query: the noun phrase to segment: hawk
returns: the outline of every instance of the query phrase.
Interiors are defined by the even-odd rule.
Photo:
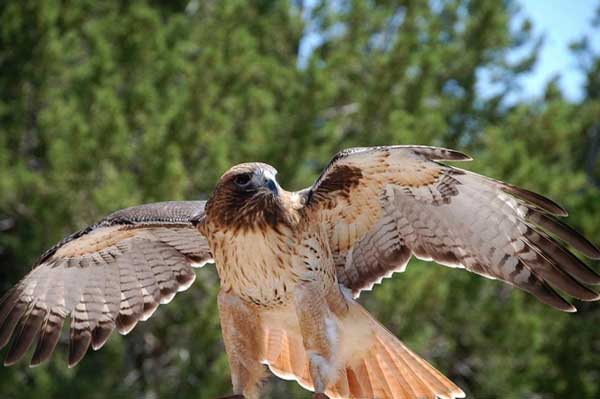
[[[587,302],[600,298],[588,285],[600,284],[600,276],[566,248],[572,248],[588,258],[600,259],[600,249],[557,218],[568,214],[558,203],[531,191],[440,163],[444,161],[465,161],[471,158],[454,150],[422,146],[388,146],[348,149],[337,154],[312,186],[297,192],[284,191],[277,182],[275,168],[263,163],[245,163],[232,167],[219,180],[209,201],[178,201],[142,205],[118,211],[95,224],[64,239],[41,256],[33,270],[4,296],[0,305],[0,348],[13,339],[4,364],[11,365],[21,358],[37,338],[30,365],[37,365],[49,358],[56,347],[65,319],[70,316],[69,367],[78,364],[90,346],[95,350],[103,346],[115,328],[125,335],[141,320],[147,320],[161,303],[168,303],[177,292],[188,289],[196,277],[192,268],[215,262],[221,285],[218,302],[224,342],[230,365],[234,397],[257,398],[267,367],[279,377],[296,380],[318,398],[463,398],[462,390],[402,343],[355,301],[356,297],[395,272],[403,272],[411,256],[500,280],[530,293],[545,304],[570,313],[576,308],[556,291]]]

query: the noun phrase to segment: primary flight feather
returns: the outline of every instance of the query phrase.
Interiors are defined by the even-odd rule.
[[[90,346],[99,350],[115,328],[125,335],[140,321],[148,319],[160,304],[169,302],[177,292],[187,289],[196,278],[192,268],[214,261],[220,278],[219,310],[225,346],[229,358],[234,395],[249,398],[259,397],[261,382],[266,374],[263,364],[280,377],[295,380],[321,398],[463,398],[463,391],[403,344],[353,299],[393,273],[403,271],[411,256],[470,271],[489,278],[498,279],[528,292],[543,302],[565,312],[576,309],[562,294],[590,302],[600,297],[589,285],[600,284],[600,276],[571,252],[570,247],[589,258],[600,259],[600,249],[557,218],[567,214],[560,205],[536,193],[438,162],[471,160],[468,156],[453,150],[421,146],[388,146],[345,150],[336,155],[312,187],[294,193],[283,190],[276,181],[276,169],[260,162],[236,165],[221,177],[209,201],[179,201],[142,205],[115,212],[98,223],[68,237],[46,252],[27,276],[4,295],[0,303],[0,347],[6,346],[13,337],[5,362],[6,366],[20,360],[37,338],[31,364],[36,365],[48,359],[56,347],[65,318],[70,317],[69,366],[80,362]]]

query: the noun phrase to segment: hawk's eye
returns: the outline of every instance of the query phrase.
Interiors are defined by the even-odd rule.
[[[239,187],[245,187],[250,183],[251,179],[251,175],[246,173],[247,174],[243,174],[237,175],[234,179],[234,184]]]

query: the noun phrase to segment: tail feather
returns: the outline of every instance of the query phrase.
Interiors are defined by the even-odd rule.
[[[376,333],[376,343],[368,355],[377,357],[392,371],[390,376],[386,375],[384,381],[377,381],[377,383],[383,383],[394,386],[390,398],[398,399],[419,398],[438,398],[451,399],[464,397],[462,390],[440,373],[428,363],[413,352],[383,328],[380,335]],[[387,352],[387,355],[380,355]]]
[[[341,373],[340,371],[339,377],[337,381],[334,386],[330,389],[332,393],[333,393],[338,397],[348,397],[350,394],[350,392],[348,380],[345,370],[344,369]]]
[[[340,329],[343,333],[339,345],[346,348],[340,351],[336,363],[340,365],[337,381],[325,392],[329,398],[336,399],[348,398],[357,399],[452,399],[465,397],[463,391],[423,359],[409,349],[380,324],[363,308],[352,301],[349,317],[340,321]],[[304,349],[301,336],[296,333],[280,329],[271,329],[267,328],[264,335],[265,352],[264,361],[274,374],[282,378],[297,380],[305,389],[314,390],[310,375],[308,357]],[[360,331],[360,344],[356,344],[356,331]],[[369,334],[364,334],[365,329]]]
[[[407,398],[415,396],[418,392],[416,385],[411,386],[409,382],[410,378],[410,372],[406,372],[402,367],[398,367],[398,362],[395,360],[396,354],[384,345],[378,342],[381,346],[374,356],[379,361],[381,368],[384,373],[384,379],[383,383],[389,387],[389,396],[393,398]]]
[[[266,329],[264,336],[265,357],[264,361],[269,367],[274,374],[281,378],[289,380],[296,380],[304,387],[313,391],[313,385],[310,377],[308,360],[303,346],[301,337],[292,335],[281,329]]]
[[[398,378],[402,380],[404,386],[410,388],[413,395],[424,394],[428,397],[435,397],[435,393],[428,383],[424,381],[427,377],[419,377],[418,373],[413,370],[408,363],[398,352],[395,348],[386,346],[378,337],[378,341],[389,354],[391,361],[398,370],[403,370],[404,372],[397,374]]]
[[[367,377],[366,369],[363,364],[363,368],[353,369],[351,368],[346,370],[348,378],[350,392],[356,396],[362,398],[373,397],[373,392],[368,378]]]
[[[373,388],[374,397],[379,398],[393,398],[394,390],[403,389],[396,387],[391,387],[390,382],[395,382],[391,375],[386,375],[383,370],[385,366],[382,369],[380,361],[376,353],[373,353],[365,359],[366,363],[366,367],[369,374],[370,381]],[[399,395],[401,392],[398,392]]]
[[[300,376],[304,379],[309,379],[309,364],[308,360],[306,356],[306,352],[303,347],[302,341],[296,342],[294,340],[288,339],[288,351],[290,356],[292,369],[294,375]]]

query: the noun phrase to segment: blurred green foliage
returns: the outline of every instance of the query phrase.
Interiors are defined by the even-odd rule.
[[[4,292],[25,274],[37,256],[60,238],[121,207],[160,200],[206,198],[220,174],[234,163],[251,160],[267,161],[279,169],[282,186],[295,190],[309,185],[334,153],[348,146],[408,143],[450,146],[470,153],[477,160],[465,167],[547,194],[573,211],[568,221],[598,243],[600,229],[600,59],[583,40],[573,46],[587,80],[585,98],[577,102],[566,101],[552,82],[543,97],[528,101],[511,101],[520,77],[532,67],[541,41],[532,35],[530,22],[515,23],[518,11],[514,1],[437,0],[433,1],[347,0],[310,2],[262,0],[162,1],[25,0],[0,2],[0,292]],[[470,274],[413,260],[406,273],[396,276],[360,299],[395,333],[476,398],[600,398],[600,306],[581,302],[577,315],[562,314],[509,287]],[[220,334],[215,298],[218,287],[214,268],[199,270],[196,284],[124,338],[115,334],[101,352],[89,354],[77,368],[66,369],[64,342],[50,363],[31,370],[25,364],[0,369],[0,398],[65,398],[144,397],[209,398],[230,392],[229,377]],[[293,383],[270,383],[270,397],[310,397]],[[494,81],[483,96],[478,83],[484,70]],[[307,36],[315,46],[314,52],[299,58],[299,50]],[[522,58],[507,57],[515,48]]]

